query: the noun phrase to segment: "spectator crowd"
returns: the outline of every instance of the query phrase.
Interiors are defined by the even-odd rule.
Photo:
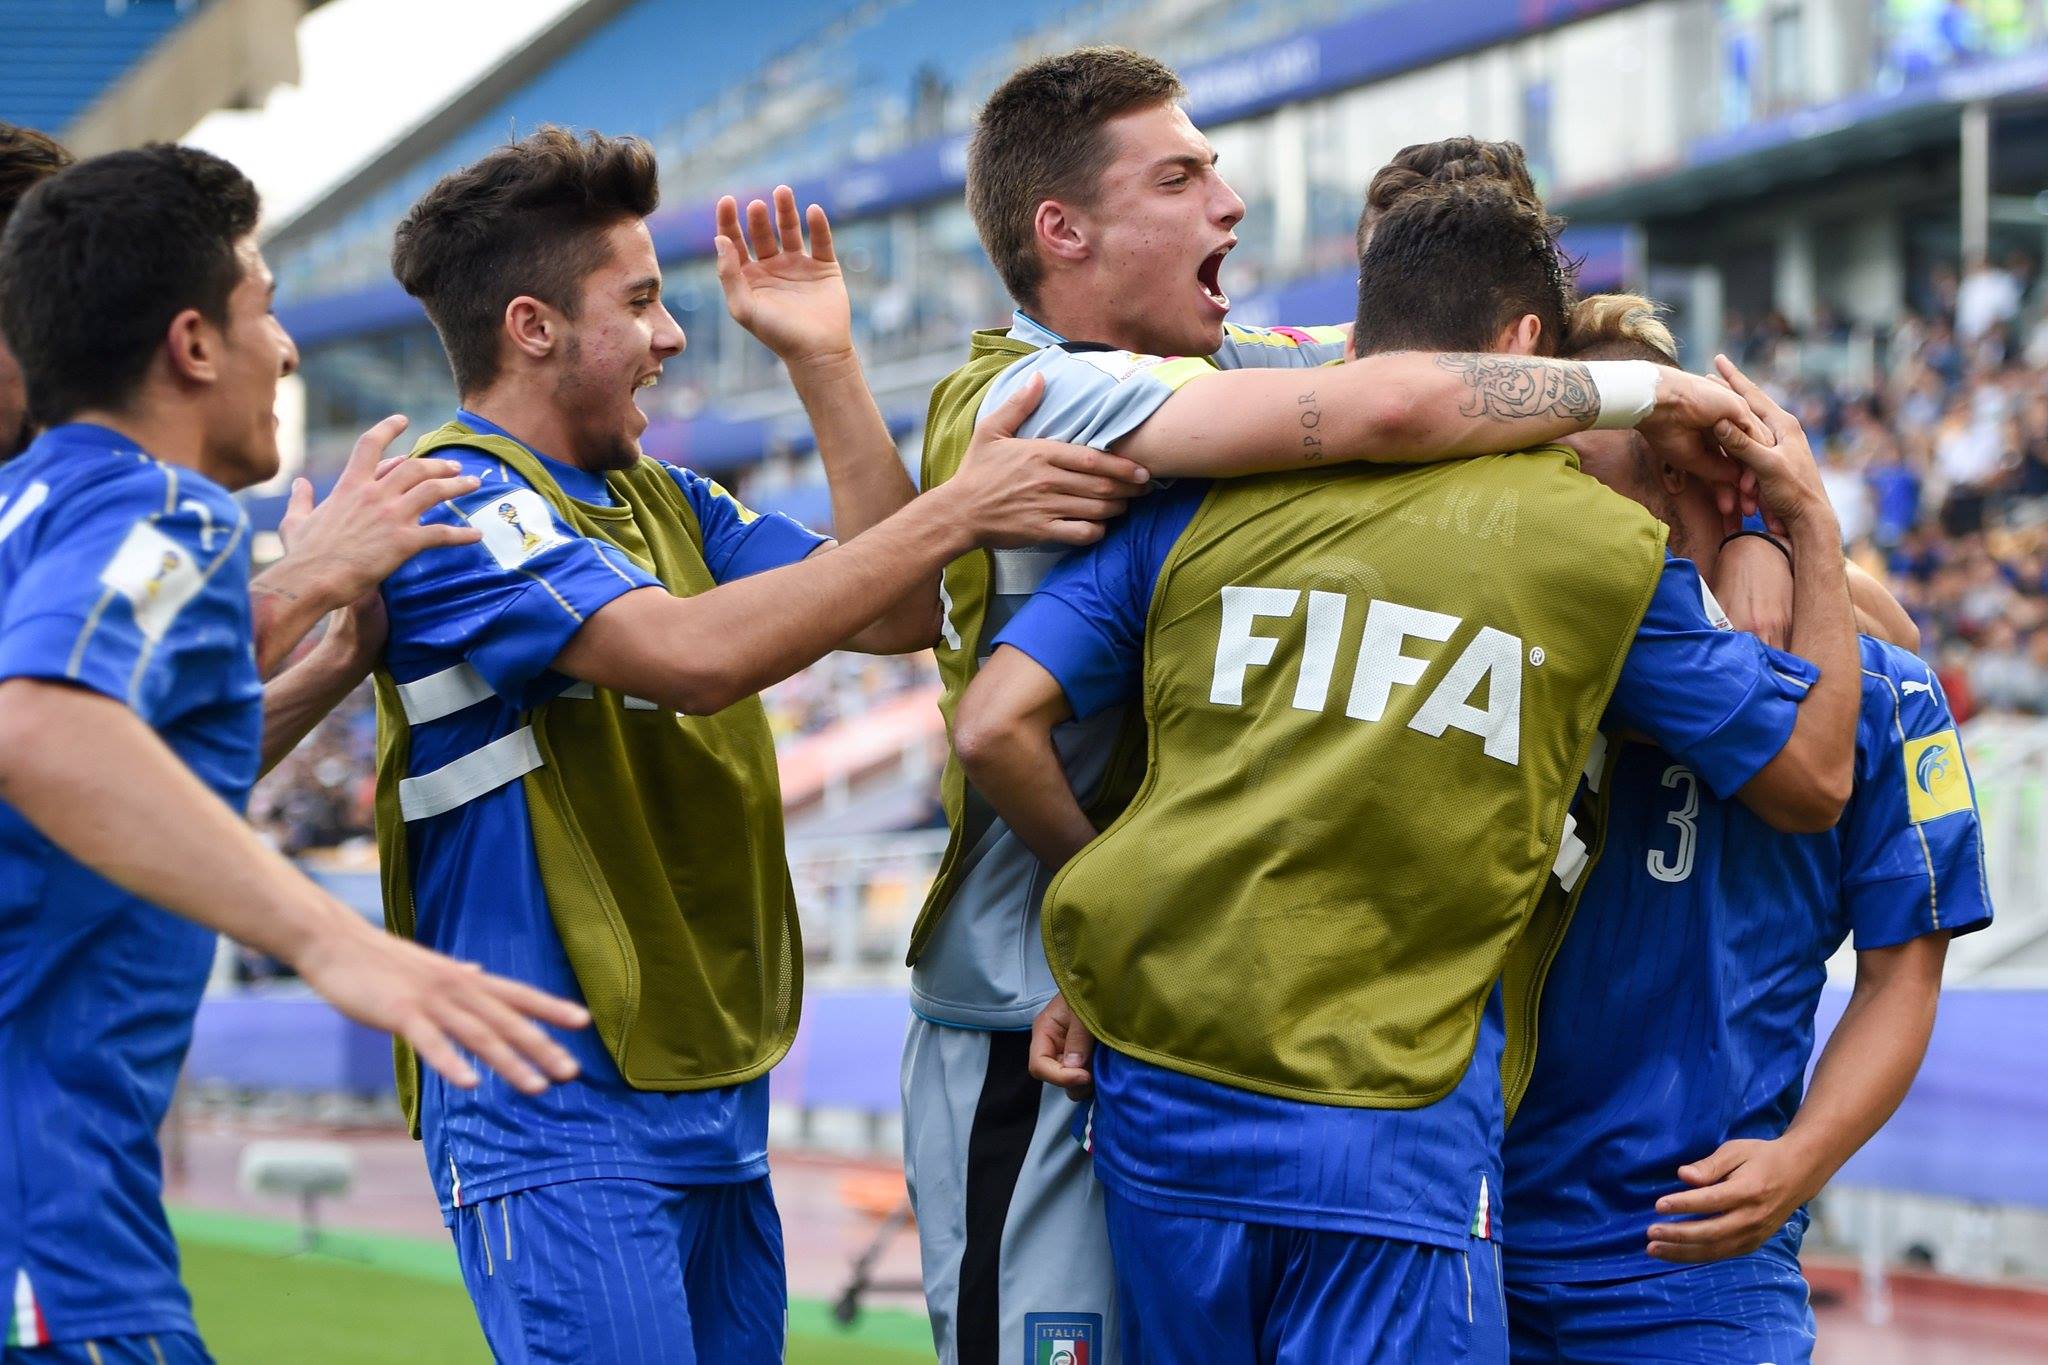
[[[1767,380],[1812,436],[1850,554],[1887,581],[1922,630],[1921,652],[1935,662],[1959,719],[1986,712],[2048,715],[2048,294],[2032,261],[2016,257],[2002,264],[1978,261],[1963,275],[1937,270],[1919,307],[1882,332],[1854,329],[1824,313],[1803,329],[1774,314],[1752,323],[1730,319],[1730,354]]]

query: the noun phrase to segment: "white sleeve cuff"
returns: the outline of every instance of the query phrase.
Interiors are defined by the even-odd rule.
[[[1596,361],[1584,362],[1599,400],[1599,414],[1590,427],[1596,430],[1626,429],[1636,427],[1654,408],[1660,366],[1648,361],[1632,360],[1628,361]]]

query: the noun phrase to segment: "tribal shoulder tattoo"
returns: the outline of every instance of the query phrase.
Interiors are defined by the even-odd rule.
[[[1445,354],[1434,357],[1437,365],[1462,376],[1471,391],[1459,408],[1465,416],[1504,419],[1549,415],[1589,421],[1598,416],[1600,403],[1588,370],[1583,363],[1526,357],[1468,354]]]

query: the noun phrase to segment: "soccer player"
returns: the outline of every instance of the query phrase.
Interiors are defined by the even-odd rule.
[[[656,161],[645,142],[545,128],[441,179],[407,214],[394,241],[393,270],[439,329],[463,408],[415,449],[455,458],[483,484],[428,519],[480,528],[482,543],[427,551],[384,585],[392,637],[380,673],[379,837],[392,927],[592,1006],[596,1034],[569,1040],[587,1080],[536,1099],[492,1083],[466,1093],[401,1067],[401,1079],[486,1337],[502,1359],[774,1361],[782,1352],[786,1295],[779,1224],[766,1174],[767,1072],[792,1041],[803,985],[773,746],[757,691],[844,644],[877,651],[925,648],[938,633],[938,569],[976,544],[1092,540],[1133,491],[1128,461],[1055,443],[1006,439],[1034,393],[996,413],[959,478],[916,498],[851,349],[847,296],[822,212],[812,210],[808,248],[793,197],[720,207],[719,270],[731,313],[781,356],[814,424],[834,499],[837,546],[784,517],[754,514],[712,481],[642,456],[636,395],[683,349],[644,220],[657,204]]]
[[[456,1084],[475,1084],[471,1053],[530,1089],[574,1076],[573,1059],[523,1016],[576,1027],[583,1009],[389,938],[317,888],[256,838],[237,815],[258,769],[261,696],[252,644],[246,517],[228,493],[275,473],[274,387],[296,358],[270,311],[271,281],[255,245],[256,192],[229,164],[191,149],[157,146],[93,159],[48,178],[22,200],[0,242],[0,327],[25,377],[28,418],[44,430],[0,475],[0,1055],[9,1122],[0,1131],[0,1273],[8,1364],[203,1361],[163,1209],[157,1140],[220,931],[293,964],[310,985],[356,1019],[398,1032]],[[326,580],[338,561],[318,558],[301,588]]]
[[[0,232],[22,197],[37,183],[71,163],[71,155],[59,143],[36,130],[0,121]],[[33,434],[20,367],[0,337],[0,462],[25,449]]]
[[[1533,1077],[1506,1135],[1506,1286],[1515,1361],[1808,1361],[1815,1329],[1798,1258],[1808,1201],[1897,1107],[1921,1061],[1931,1031],[1948,938],[1990,923],[1978,821],[1956,724],[1931,669],[1906,649],[1863,635],[1855,791],[1834,830],[1782,835],[1702,786],[1692,767],[1655,745],[1624,740],[1605,782],[1607,841],[1552,965],[1541,1004]],[[1574,438],[1589,472],[1657,512],[1706,575],[1715,573],[1720,518],[1695,488],[1622,438],[1596,433]],[[1671,338],[1644,300],[1588,298],[1574,310],[1571,354],[1673,363]],[[1855,992],[1802,1102],[1801,1092],[1827,960],[1847,937],[1857,946]],[[1731,373],[1771,423],[1781,446],[1806,444],[1795,420]]]
[[[1556,449],[1405,470],[1365,467],[1176,486],[1146,498],[1096,547],[1061,564],[1005,630],[961,707],[954,736],[971,781],[1057,874],[1045,896],[1045,944],[1067,1008],[1103,1043],[1094,1060],[1034,1055],[1034,1072],[1060,1085],[1095,1085],[1089,1140],[1106,1199],[1128,1360],[1504,1359],[1492,1213],[1499,1191],[1503,964],[1547,883],[1577,876],[1565,807],[1605,718],[1655,735],[1771,819],[1800,828],[1828,824],[1846,787],[1854,687],[1846,589],[1817,471],[1790,452],[1749,449],[1765,497],[1794,530],[1803,616],[1795,643],[1823,667],[1711,628],[1692,566],[1664,553],[1662,526],[1583,476]],[[1556,345],[1568,290],[1542,210],[1495,182],[1419,188],[1378,218],[1361,265],[1357,351],[1470,349],[1506,356]],[[1100,839],[1061,775],[1051,737],[1057,723],[1143,697],[1151,766],[1134,802]]]
[[[1025,432],[1112,449],[1161,474],[1229,474],[1347,459],[1426,460],[1529,446],[1586,426],[1598,408],[1590,391],[1569,389],[1570,372],[1538,358],[1443,366],[1426,355],[1378,355],[1344,369],[1301,372],[1342,356],[1343,328],[1259,329],[1231,324],[1220,276],[1244,208],[1181,107],[1178,78],[1156,60],[1122,49],[1094,47],[1025,65],[988,99],[968,149],[968,203],[988,255],[1018,306],[1007,329],[976,334],[969,360],[935,390],[925,439],[924,485],[943,483],[968,447],[973,422],[1031,383],[1045,393]],[[911,941],[913,1013],[904,1059],[905,1163],[919,1225],[927,1304],[941,1361],[993,1365],[1037,1360],[1039,1340],[1085,1341],[1098,1359],[1116,1359],[1116,1316],[1101,1202],[1087,1160],[1066,1134],[1069,1106],[1023,1074],[1030,1021],[1055,991],[1039,945],[1038,909],[1049,871],[949,763],[941,786],[952,837]],[[1060,555],[1060,547],[1019,547],[957,559],[945,572],[947,622],[938,652],[948,718],[1002,628]],[[1128,798],[1142,755],[1130,712],[1115,706],[1062,729],[1058,743],[1072,787],[1100,821]],[[1462,138],[1407,149],[1375,180],[1366,223],[1402,192],[1431,179],[1499,178],[1534,199],[1519,148]],[[1669,429],[1686,402],[1723,405],[1723,415],[1747,416],[1729,396],[1693,380],[1664,392],[1651,424]]]

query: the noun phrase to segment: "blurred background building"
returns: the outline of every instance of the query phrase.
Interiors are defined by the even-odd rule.
[[[1938,1045],[1906,1117],[1919,1159],[1850,1166],[1820,1236],[1977,1275],[2048,1271],[2048,1190],[2001,1141],[2048,1131],[2048,1085],[1987,1077],[1985,1058],[2047,1018],[2048,852],[2048,164],[2048,0],[1044,0],[1024,8],[933,0],[784,0],[772,13],[681,0],[558,0],[529,31],[500,32],[489,4],[464,10],[502,52],[374,155],[332,173],[265,226],[284,319],[305,357],[287,442],[316,483],[331,478],[360,430],[395,409],[431,429],[455,401],[436,337],[387,269],[393,226],[435,177],[543,121],[643,135],[659,150],[665,199],[651,227],[689,348],[648,395],[648,452],[722,478],[750,503],[826,527],[830,505],[804,420],[772,357],[725,318],[710,258],[712,201],[788,183],[832,213],[872,384],[913,468],[930,386],[963,358],[967,333],[1010,313],[962,203],[963,145],[976,106],[1017,63],[1081,43],[1125,43],[1174,63],[1248,213],[1222,279],[1244,322],[1348,321],[1353,311],[1353,232],[1366,180],[1400,146],[1460,132],[1522,143],[1590,290],[1627,285],[1669,304],[1693,369],[1722,349],[1766,379],[1813,433],[1851,553],[1891,578],[1964,720],[1987,829],[1999,927],[1956,945],[1950,982],[1989,1013]],[[771,692],[817,1012],[900,992],[907,929],[942,846],[934,790],[942,744],[931,661],[834,657]],[[83,151],[183,131],[209,108],[255,105],[295,73],[298,0],[0,0],[0,28],[36,55],[0,64],[0,116],[59,131]],[[255,815],[282,846],[376,914],[370,807],[371,716],[360,698],[333,717],[260,791]],[[893,1039],[881,1039],[868,1082],[819,1100],[802,1045],[784,1072],[782,1136],[886,1153],[892,1144]],[[281,510],[276,487],[251,500],[260,524]],[[264,977],[266,964],[243,961],[222,976]],[[901,1015],[863,1004],[885,1035]],[[832,1139],[831,1109],[860,1120]]]

